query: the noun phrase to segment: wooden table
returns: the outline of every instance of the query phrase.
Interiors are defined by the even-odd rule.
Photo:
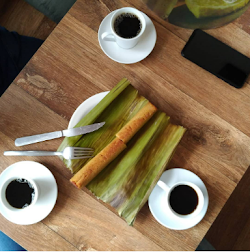
[[[250,86],[248,81],[242,89],[236,89],[183,58],[180,52],[193,31],[174,26],[160,19],[140,1],[113,1],[109,0],[99,1],[78,0],[27,65],[0,99],[0,152],[7,150],[27,150],[31,149],[56,150],[63,139],[54,140],[23,147],[15,147],[14,140],[18,137],[57,130],[66,128],[73,112],[87,98],[97,93],[109,90],[126,76],[140,92],[160,109],[170,115],[173,122],[185,126],[188,130],[181,142],[171,162],[167,168],[182,167],[196,173],[206,184],[210,199],[209,206],[206,216],[196,227],[183,231],[174,231],[161,226],[152,216],[146,203],[140,212],[133,227],[129,226],[110,209],[91,195],[87,189],[78,190],[69,183],[71,175],[62,162],[56,157],[43,158],[39,157],[9,157],[1,156],[0,165],[1,171],[15,162],[23,160],[33,160],[41,163],[48,167],[56,178],[59,190],[56,206],[48,217],[36,224],[28,226],[15,225],[0,215],[0,229],[28,250],[194,250],[201,241],[246,170],[250,163]],[[157,43],[152,53],[143,61],[130,65],[119,64],[108,58],[100,48],[97,37],[98,28],[103,18],[112,11],[123,6],[133,6],[143,11],[152,19],[157,31]],[[250,57],[250,31],[247,21],[250,11],[240,18],[227,26],[207,32]]]

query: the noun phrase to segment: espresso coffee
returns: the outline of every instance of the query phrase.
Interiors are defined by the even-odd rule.
[[[170,195],[170,205],[173,210],[177,213],[181,215],[187,215],[192,213],[196,208],[198,204],[198,196],[195,190],[191,187],[187,185],[177,185],[172,191]]]
[[[133,38],[135,37],[140,33],[142,26],[140,19],[135,15],[130,13],[122,13],[122,14],[118,16],[115,20],[114,25],[114,29],[118,36],[129,39],[129,38]]]
[[[32,203],[32,198],[33,200],[35,192],[34,188],[31,183],[27,180],[22,178],[17,178],[19,179],[12,180],[8,185],[5,192],[6,195],[5,195],[8,202],[12,207],[20,209],[24,208],[28,206]]]

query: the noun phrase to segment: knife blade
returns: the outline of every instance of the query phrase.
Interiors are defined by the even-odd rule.
[[[92,132],[97,130],[102,127],[105,123],[106,122],[100,122],[102,123],[97,123],[85,126],[59,131],[52,132],[29,136],[18,138],[15,141],[15,145],[18,146],[22,146],[30,144],[44,141],[53,139],[67,136],[68,137],[76,136]]]

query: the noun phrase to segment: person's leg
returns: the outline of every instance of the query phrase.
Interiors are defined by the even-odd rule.
[[[2,232],[0,230],[0,251],[26,251],[26,250],[10,238]]]
[[[0,26],[0,97],[27,63],[33,55],[42,44],[43,42],[42,40],[30,37],[22,36],[15,32],[10,32],[4,28]]]
[[[18,67],[20,71],[23,69],[23,68],[35,53],[37,51],[44,41],[42,40],[31,37],[23,36],[19,36],[20,42],[20,51],[18,63]]]

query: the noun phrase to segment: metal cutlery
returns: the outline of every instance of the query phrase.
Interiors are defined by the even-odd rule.
[[[97,123],[85,126],[69,129],[47,133],[30,136],[29,136],[18,138],[15,141],[15,145],[18,146],[22,146],[30,144],[44,141],[62,137],[66,136],[69,137],[80,135],[92,132],[97,130],[102,127],[105,123],[106,122],[100,122],[102,123]]]
[[[66,159],[78,159],[89,158],[93,157],[94,150],[92,148],[72,147],[66,147],[62,152],[54,151],[56,152],[50,151],[5,151],[4,154],[6,156],[62,156]]]

